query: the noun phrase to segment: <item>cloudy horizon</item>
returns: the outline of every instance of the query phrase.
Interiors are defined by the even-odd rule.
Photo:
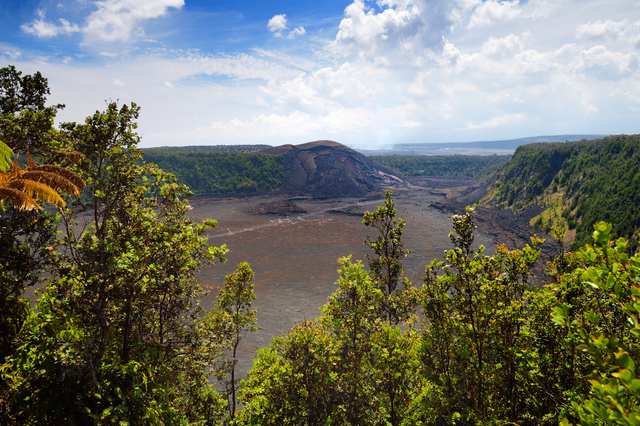
[[[58,115],[59,121],[81,121],[96,110],[104,110],[106,99],[141,105],[139,128],[143,146],[300,143],[328,138],[363,150],[400,143],[500,140],[544,135],[637,133],[640,108],[640,1],[564,0],[424,0],[334,1],[212,2],[181,0],[107,0],[9,1],[0,7],[2,67],[11,64],[28,75],[38,70],[50,80],[50,103],[65,103],[67,108]]]

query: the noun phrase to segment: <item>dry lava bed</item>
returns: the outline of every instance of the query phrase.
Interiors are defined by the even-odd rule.
[[[384,201],[380,194],[364,198],[320,199],[281,196],[242,198],[229,198],[197,197],[191,200],[193,217],[200,219],[211,218],[218,220],[218,226],[209,233],[209,243],[216,245],[226,244],[229,251],[226,263],[216,265],[202,272],[199,277],[203,285],[210,293],[202,302],[203,308],[210,308],[215,301],[215,296],[224,282],[224,276],[233,272],[237,263],[248,261],[255,273],[254,284],[257,297],[252,307],[257,310],[259,330],[247,338],[241,346],[239,368],[243,376],[250,367],[257,349],[268,345],[273,337],[285,333],[304,318],[313,319],[321,314],[319,310],[336,287],[338,259],[351,254],[354,261],[361,260],[366,264],[365,255],[371,250],[362,244],[367,236],[377,237],[375,230],[362,226],[362,212],[374,209]],[[404,246],[414,251],[405,260],[406,275],[419,286],[424,273],[424,269],[435,257],[442,259],[443,251],[452,247],[448,235],[451,229],[451,212],[444,212],[430,205],[444,198],[425,190],[417,190],[394,193],[398,216],[406,220]],[[488,253],[495,244],[495,238],[481,229],[477,233],[476,242],[487,246]]]

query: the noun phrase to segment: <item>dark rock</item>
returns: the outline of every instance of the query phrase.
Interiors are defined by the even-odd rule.
[[[297,145],[284,145],[257,152],[259,154],[282,155],[284,162],[285,183],[281,190],[292,192],[304,193],[319,197],[337,198],[344,197],[363,197],[373,192],[392,187],[408,187],[409,184],[401,173],[378,163],[340,143],[323,140]]]
[[[306,213],[307,211],[290,201],[280,200],[275,202],[262,203],[249,209],[250,214],[265,215],[276,215],[287,216],[295,214]]]

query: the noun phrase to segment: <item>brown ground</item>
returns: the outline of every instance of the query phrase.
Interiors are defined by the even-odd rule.
[[[218,226],[209,233],[209,243],[216,245],[226,244],[229,250],[227,263],[216,265],[200,273],[199,278],[204,288],[210,292],[201,302],[206,310],[213,306],[216,294],[223,284],[225,275],[232,273],[240,262],[248,261],[255,273],[254,284],[257,297],[253,305],[258,314],[258,325],[263,328],[247,337],[240,347],[239,373],[241,377],[245,377],[258,348],[267,346],[273,337],[287,333],[295,323],[305,318],[312,319],[321,315],[319,308],[326,303],[329,295],[334,291],[339,258],[350,255],[354,261],[361,260],[366,264],[365,256],[370,250],[362,244],[368,235],[376,237],[375,231],[362,225],[362,213],[382,204],[384,196],[382,191],[359,198],[317,198],[277,194],[248,197],[199,196],[191,198],[191,215],[198,219],[212,218],[218,220]],[[451,214],[462,214],[469,200],[457,201],[453,197],[474,192],[474,187],[465,192],[466,186],[473,182],[458,178],[428,179],[411,183],[414,189],[394,190],[397,214],[407,221],[404,238],[406,246],[414,251],[405,260],[406,276],[419,286],[424,273],[424,268],[435,258],[442,259],[443,251],[452,248],[448,236],[451,229]],[[476,217],[479,228],[476,234],[476,244],[484,244],[487,248],[486,253],[491,255],[497,243],[505,244],[509,249],[522,247],[534,232],[527,224],[529,219],[509,215],[507,212],[478,208]],[[418,185],[431,186],[422,189]],[[33,297],[31,288],[28,295]]]
[[[229,250],[227,263],[215,266],[201,273],[199,278],[210,294],[201,302],[205,308],[210,308],[215,300],[215,295],[224,281],[224,276],[234,271],[237,262],[248,261],[255,273],[254,284],[257,298],[253,306],[258,312],[258,325],[263,328],[246,339],[241,348],[239,368],[243,375],[250,368],[257,349],[266,346],[273,337],[285,333],[304,318],[311,319],[320,316],[319,307],[326,303],[328,296],[334,291],[339,258],[350,255],[366,264],[365,256],[370,250],[362,244],[368,234],[375,238],[374,231],[362,225],[362,212],[373,209],[382,204],[383,196],[379,195],[365,198],[336,199],[290,198],[281,195],[276,199],[265,197],[224,199],[201,197],[192,200],[193,216],[200,219],[215,218],[219,225],[209,235],[211,244],[226,244]],[[451,214],[463,211],[455,211],[455,207],[435,208],[431,203],[443,203],[445,197],[424,190],[398,191],[394,195],[398,216],[407,220],[404,241],[413,252],[405,261],[406,275],[419,286],[426,265],[434,258],[442,259],[443,251],[452,247],[447,234],[451,231]],[[285,216],[255,215],[249,212],[261,203],[272,202],[286,206],[285,201],[293,202],[308,213]],[[475,243],[487,245],[487,253],[492,253],[497,241],[481,223]]]

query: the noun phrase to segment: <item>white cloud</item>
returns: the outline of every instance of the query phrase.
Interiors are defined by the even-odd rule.
[[[10,52],[12,51],[5,51],[2,55],[11,60],[18,60],[22,58],[22,53],[18,51]]]
[[[487,27],[497,24],[516,20],[517,19],[539,19],[548,17],[568,0],[532,0],[522,3],[518,0],[487,0],[476,7],[470,19],[468,29]]]
[[[128,41],[132,33],[141,30],[139,26],[141,22],[147,19],[157,18],[166,14],[169,8],[175,8],[180,9],[184,4],[184,0],[105,0],[94,2],[98,9],[90,14],[87,19],[87,23],[83,30],[89,38],[95,38],[105,41]]]
[[[639,58],[637,54],[631,52],[626,54],[619,52],[612,52],[603,46],[596,46],[589,49],[581,51],[572,63],[572,69],[577,72],[592,75],[600,79],[609,80],[618,80],[637,72],[639,68]]]
[[[42,71],[59,97],[51,100],[69,105],[59,118],[78,121],[109,97],[135,101],[143,106],[140,127],[144,146],[193,143],[294,143],[327,138],[365,147],[380,143],[496,139],[548,133],[638,131],[633,112],[640,108],[639,52],[632,49],[635,42],[640,46],[640,24],[623,10],[611,15],[600,6],[603,0],[585,0],[577,15],[578,0],[507,0],[378,0],[351,0],[336,31],[305,20],[306,29],[282,13],[267,22],[268,32],[290,40],[285,43],[251,42],[252,47],[207,54],[197,50],[173,51],[165,38],[161,43],[134,51],[120,42],[99,46],[106,58],[86,58],[81,65],[65,64],[63,54],[37,57],[25,72]],[[135,25],[122,27],[130,39],[142,31],[143,17]],[[629,123],[626,128],[605,127],[607,116],[616,116],[616,123]],[[16,50],[0,43],[0,52]],[[305,36],[308,28],[314,28],[313,37]]]
[[[38,18],[30,23],[21,25],[22,32],[33,35],[39,38],[48,38],[57,36],[61,34],[69,35],[81,31],[77,24],[72,24],[63,18],[58,20],[59,24],[45,21],[45,11],[41,10],[37,10]]]
[[[531,32],[527,32],[519,36],[512,34],[508,35],[507,37],[496,39],[492,37],[482,45],[481,54],[486,58],[494,60],[500,60],[508,57],[512,57],[523,50],[525,46],[524,45],[525,40],[531,36]]]
[[[438,50],[442,48],[444,39],[451,31],[456,20],[460,19],[460,13],[467,5],[466,1],[428,0],[378,0],[379,12],[365,4],[364,0],[356,0],[344,10],[345,17],[341,21],[335,42],[336,52],[344,54],[355,53],[377,58],[383,62],[383,57],[393,57],[411,55],[419,62],[427,50]]]
[[[590,22],[586,24],[579,26],[576,31],[576,38],[585,38],[597,40],[615,40],[623,33],[628,24],[627,20],[616,22],[610,20],[602,21],[599,20],[593,23]]]
[[[301,26],[300,26],[291,31],[287,37],[288,39],[292,39],[297,36],[300,35],[300,36],[306,34],[306,30]]]
[[[508,1],[488,0],[477,7],[474,12],[470,20],[468,27],[470,29],[478,27],[483,27],[491,25],[497,22],[501,22],[513,20],[520,16],[521,12],[519,0]]]
[[[287,28],[287,20],[285,14],[276,15],[269,20],[267,26],[269,31],[274,32],[276,37],[281,37],[281,31]]]
[[[520,123],[525,120],[525,116],[522,114],[501,114],[491,118],[491,119],[477,123],[468,123],[465,129],[469,130],[478,129],[489,128],[493,128],[507,125]]]
[[[169,8],[181,8],[184,4],[184,0],[103,0],[92,3],[98,8],[87,17],[85,26],[81,27],[64,19],[58,19],[59,24],[45,21],[45,12],[40,10],[37,13],[39,17],[30,23],[22,24],[21,29],[26,33],[41,38],[54,37],[63,34],[70,34],[78,32],[84,32],[87,41],[97,40],[111,42],[117,41],[124,42],[128,41],[132,34],[145,34],[140,26],[141,22],[147,19],[157,18],[166,14]]]
[[[268,22],[267,27],[270,32],[274,32],[275,37],[283,37],[283,31],[287,29],[288,21],[285,14],[280,14],[272,17]],[[298,36],[306,34],[306,31],[303,26],[299,26],[288,33],[287,38],[292,39]]]

